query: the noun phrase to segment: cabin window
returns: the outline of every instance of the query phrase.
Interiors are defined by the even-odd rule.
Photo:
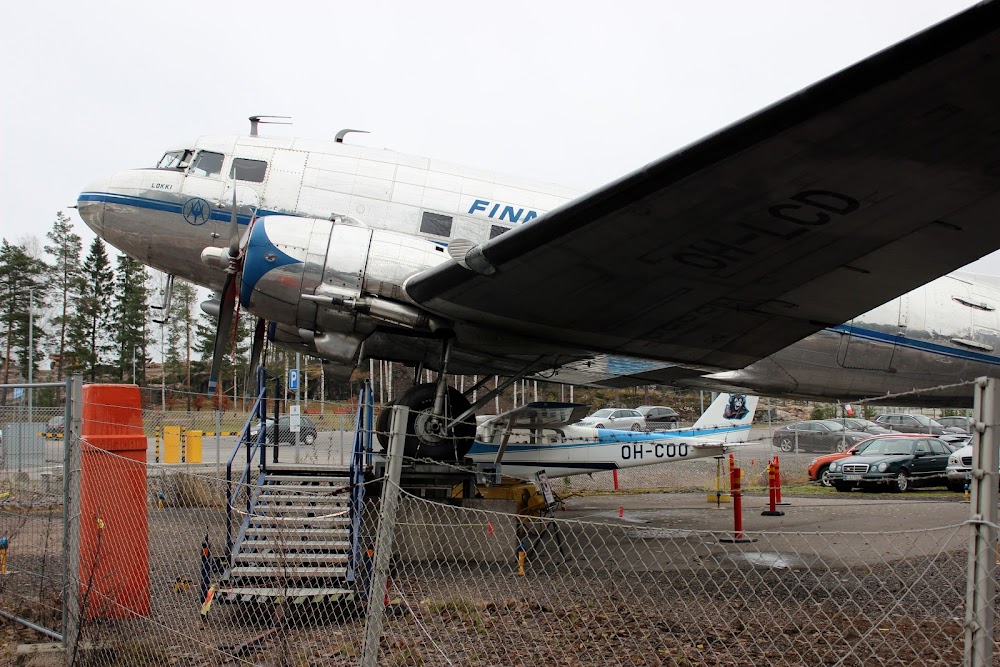
[[[230,173],[230,178],[240,180],[260,183],[264,181],[267,165],[266,161],[255,160],[243,158],[235,158]]]
[[[450,237],[452,225],[452,217],[434,213],[424,212],[422,218],[420,229],[421,232],[446,237]]]
[[[162,169],[173,169],[182,170],[188,167],[194,151],[190,149],[184,149],[186,150],[167,151],[157,164],[155,168]]]
[[[205,151],[200,151],[197,155],[191,167],[190,173],[197,176],[217,176],[221,174],[224,155],[220,153]]]
[[[490,232],[490,240],[502,234],[511,228],[497,225],[492,225]]]

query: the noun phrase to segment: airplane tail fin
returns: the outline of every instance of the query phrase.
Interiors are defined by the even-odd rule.
[[[716,432],[724,436],[725,442],[744,440],[753,420],[758,401],[758,397],[754,395],[720,393],[708,408],[695,423],[692,428],[698,430]]]

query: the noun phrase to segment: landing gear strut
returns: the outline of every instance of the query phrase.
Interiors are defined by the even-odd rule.
[[[452,344],[452,338],[446,338],[443,342],[440,369],[436,383],[418,384],[403,394],[394,404],[405,405],[410,409],[404,452],[404,456],[428,458],[439,460],[461,460],[472,446],[476,430],[475,419],[452,424],[453,418],[470,409],[470,404],[460,392],[447,384],[447,370]],[[384,448],[388,449],[389,411],[384,409],[380,415],[376,426],[378,439]],[[415,379],[419,378],[419,367]]]

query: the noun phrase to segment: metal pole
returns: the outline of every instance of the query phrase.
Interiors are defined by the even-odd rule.
[[[64,649],[76,645],[80,619],[78,582],[71,575],[79,565],[79,535],[81,443],[80,436],[82,416],[82,375],[76,374],[66,379],[66,405],[64,417],[63,508],[63,552],[62,629]]]
[[[296,374],[299,379],[299,383],[295,390],[295,396],[297,411],[301,414],[300,410],[301,405],[300,401],[301,393],[301,372],[300,368],[301,364],[301,353],[296,352],[296,360],[295,364]],[[295,443],[294,458],[295,463],[300,463],[300,430],[297,428],[294,432]]]
[[[215,415],[215,426],[216,464],[217,468],[216,473],[217,479],[221,477],[221,444],[220,440],[221,436],[221,411],[216,410]],[[266,421],[262,419],[261,422],[263,425]]]
[[[363,651],[361,663],[362,667],[375,667],[378,663],[379,646],[385,610],[383,593],[386,589],[386,580],[393,544],[395,518],[399,497],[399,485],[409,408],[395,404],[392,408],[389,446],[386,455],[387,460],[386,477],[383,481],[382,494],[380,502],[380,518],[376,537],[373,569],[369,587],[367,613]]]
[[[28,398],[28,426],[33,433],[33,388],[30,386],[33,382],[33,322],[34,318],[33,305],[33,289],[29,289],[29,356],[28,379],[29,386],[27,390]],[[65,432],[65,423],[64,425],[64,434]]]
[[[971,531],[969,545],[965,629],[965,664],[969,667],[985,667],[992,664],[996,583],[995,578],[998,511],[997,501],[1000,434],[1000,401],[997,392],[997,378],[979,378],[975,386],[974,405],[973,456],[970,515]]]

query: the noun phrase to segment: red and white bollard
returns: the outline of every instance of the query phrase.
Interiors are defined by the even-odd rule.
[[[776,505],[779,492],[778,485],[778,472],[776,460],[768,463],[767,467],[768,479],[769,503],[769,508],[761,513],[762,516],[783,516],[784,512],[777,510]]]
[[[779,458],[776,454],[773,458],[773,463],[775,471],[776,497],[776,505],[790,505],[790,502],[782,502],[781,484],[780,463]]]
[[[741,480],[742,470],[737,467],[733,467],[730,472],[731,495],[734,511],[734,529],[732,537],[720,537],[719,542],[745,543],[756,541],[745,536],[743,530]]]

